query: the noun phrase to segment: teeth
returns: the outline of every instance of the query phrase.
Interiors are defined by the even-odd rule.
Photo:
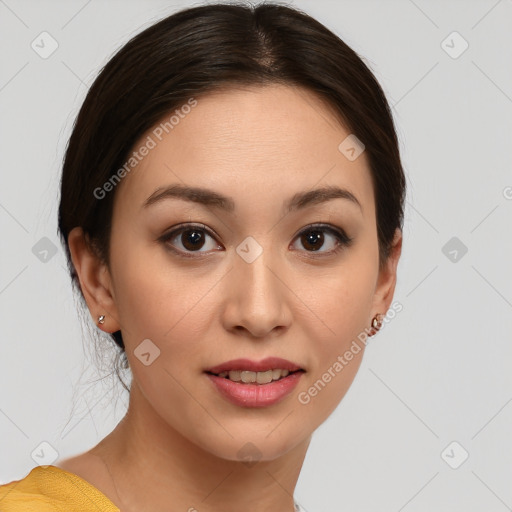
[[[256,373],[256,382],[259,384],[265,384],[271,382],[273,379],[273,370],[269,370],[265,372],[260,372]]]
[[[226,376],[231,380],[237,381],[241,381],[241,371],[237,371],[239,370],[235,371],[223,372],[224,373],[219,375],[224,376],[223,374],[227,374]]]
[[[226,377],[235,382],[251,383],[266,384],[278,380],[283,377],[286,377],[290,373],[289,370],[279,369],[273,369],[263,372],[258,372],[239,370],[224,371],[217,376],[222,377]]]

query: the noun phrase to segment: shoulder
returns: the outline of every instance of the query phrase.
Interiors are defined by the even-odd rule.
[[[39,474],[41,466],[32,469],[28,475],[23,478],[0,486],[0,510],[3,512],[28,512],[35,509],[36,504],[38,511],[45,512],[54,512],[59,509],[52,505],[51,500],[40,492],[39,485]]]
[[[119,512],[118,508],[104,495],[100,491],[78,476],[55,466],[36,466],[23,478],[0,486],[0,511],[5,512],[60,512],[72,510],[79,512]]]
[[[85,481],[113,501],[117,495],[109,472],[102,458],[96,450],[90,450],[90,451],[74,457],[60,461],[56,466],[69,474],[73,477],[78,477]]]

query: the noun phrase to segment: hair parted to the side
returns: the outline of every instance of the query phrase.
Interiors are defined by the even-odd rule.
[[[344,126],[364,143],[375,193],[380,265],[387,260],[396,228],[402,228],[406,183],[399,152],[399,145],[390,108],[383,91],[373,74],[358,55],[337,36],[318,21],[294,7],[270,3],[255,5],[218,3],[187,8],[165,18],[136,35],[117,52],[103,68],[89,90],[74,124],[64,158],[58,219],[59,234],[65,248],[72,282],[81,293],[77,275],[72,263],[67,239],[72,228],[81,226],[103,262],[109,265],[109,242],[115,189],[99,200],[93,192],[103,185],[123,166],[136,141],[167,114],[194,98],[231,85],[257,85],[280,84],[304,87],[323,99]],[[111,335],[123,353],[123,367],[128,368],[121,331]]]

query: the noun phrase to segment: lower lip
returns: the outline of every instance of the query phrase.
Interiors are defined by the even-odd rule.
[[[248,407],[266,407],[278,403],[291,393],[298,383],[304,371],[297,371],[277,381],[265,384],[246,384],[232,381],[229,379],[211,374],[206,374],[216,387],[219,392],[232,403],[239,406]]]

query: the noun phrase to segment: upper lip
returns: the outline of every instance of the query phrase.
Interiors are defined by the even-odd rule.
[[[263,372],[272,369],[288,369],[290,372],[303,369],[297,364],[287,360],[277,357],[269,357],[259,361],[254,361],[247,359],[237,359],[231,360],[205,370],[207,372],[217,374],[225,371],[238,370],[243,370],[257,372]]]

